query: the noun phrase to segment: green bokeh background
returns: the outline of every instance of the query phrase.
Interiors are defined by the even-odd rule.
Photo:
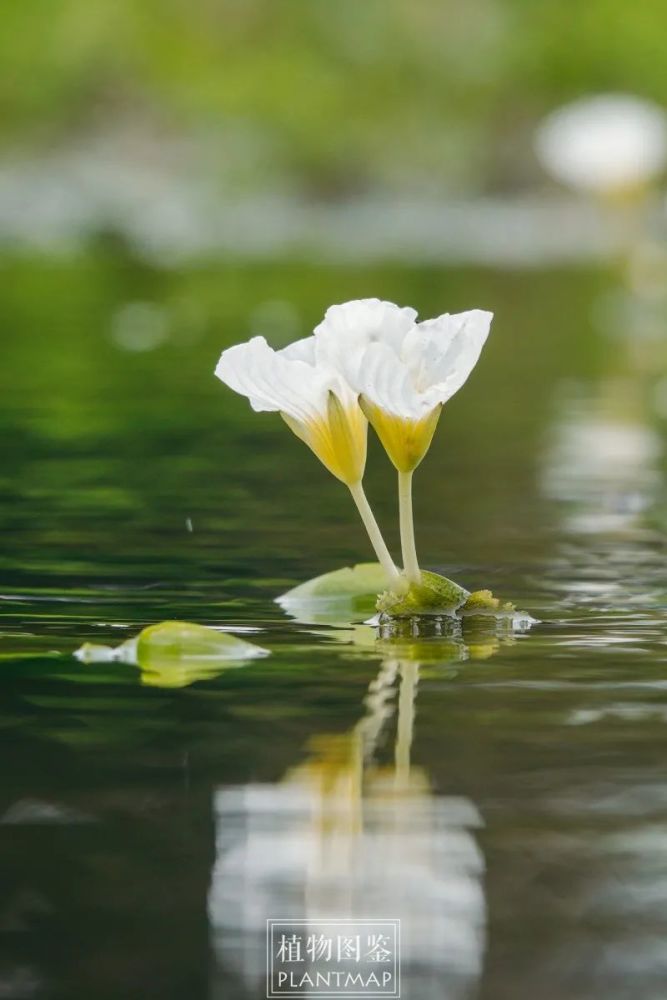
[[[0,36],[0,131],[4,146],[38,149],[67,142],[91,128],[102,129],[118,117],[159,136],[186,136],[205,150],[207,163],[231,192],[279,187],[329,196],[378,188],[438,191],[507,190],[541,181],[530,152],[531,129],[542,114],[562,102],[590,92],[626,90],[663,102],[667,83],[664,56],[667,28],[664,6],[659,0],[643,0],[630,6],[620,0],[591,0],[584,4],[565,4],[560,0],[442,0],[339,0],[186,0],[26,0],[6,5]]]

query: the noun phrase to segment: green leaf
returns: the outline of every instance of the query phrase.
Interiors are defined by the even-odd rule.
[[[294,588],[277,598],[277,603],[297,620],[317,624],[347,624],[356,618],[369,616],[374,613],[377,596],[387,585],[387,578],[379,563],[363,563],[350,567],[346,567],[316,577]]]
[[[377,602],[377,610],[392,617],[400,617],[420,615],[446,614],[453,615],[470,596],[469,592],[454,582],[441,575],[427,571],[422,571],[420,584],[411,584],[407,593],[400,595],[387,591],[380,595]]]
[[[279,597],[277,601],[282,602],[321,598],[343,600],[347,601],[375,596],[387,586],[387,578],[379,563],[362,563],[351,567],[347,567],[318,576],[292,589]]]

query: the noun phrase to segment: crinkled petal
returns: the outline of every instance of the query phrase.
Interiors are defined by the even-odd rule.
[[[432,405],[445,402],[461,388],[476,364],[488,335],[493,314],[482,310],[474,310],[454,315],[446,314],[438,318],[420,323],[404,340],[402,357],[410,370],[412,383],[417,392]]]
[[[411,307],[400,307],[392,303],[373,298],[352,301],[332,306],[327,310],[324,320],[315,329],[317,361],[330,366],[340,373],[355,391],[360,391],[362,375],[362,361],[365,348],[374,343],[382,343],[391,347],[398,353],[405,335],[413,328],[417,313]]]
[[[282,411],[296,420],[307,422],[326,415],[328,392],[337,383],[332,372],[314,367],[301,360],[291,359],[270,348],[263,337],[256,337],[247,342],[230,348],[223,352],[215,371],[216,376],[235,391],[248,397],[253,408],[257,411]]]

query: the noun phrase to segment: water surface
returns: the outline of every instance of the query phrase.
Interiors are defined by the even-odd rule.
[[[3,317],[0,608],[2,783],[0,798],[0,996],[62,998],[254,998],[264,996],[264,927],[267,916],[400,915],[404,929],[403,995],[414,999],[479,997],[488,1000],[663,997],[667,971],[667,796],[663,763],[667,699],[665,620],[664,350],[661,339],[607,323],[616,279],[605,273],[499,273],[392,268],[360,270],[308,265],[207,266],[185,272],[154,271],[108,241],[80,261],[5,260],[0,302]],[[257,415],[211,377],[221,347],[259,331],[278,345],[309,332],[328,303],[371,293],[418,305],[422,314],[480,306],[497,311],[494,333],[469,385],[447,407],[434,446],[415,479],[418,540],[424,563],[473,588],[489,586],[540,620],[526,633],[472,623],[443,635],[383,641],[357,622],[290,618],[273,600],[296,582],[370,556],[346,493],[273,415]],[[127,664],[81,664],[70,655],[84,641],[116,644],[148,624],[172,617],[243,631],[273,654],[200,680],[149,675]],[[396,550],[394,483],[387,461],[372,445],[367,490]]]

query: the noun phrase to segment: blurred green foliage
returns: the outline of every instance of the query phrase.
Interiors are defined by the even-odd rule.
[[[525,173],[532,124],[544,111],[564,100],[589,91],[627,89],[661,101],[665,97],[667,9],[661,0],[644,0],[629,7],[625,0],[588,0],[583,4],[565,4],[560,0],[341,0],[63,0],[24,0],[4,5],[0,34],[2,138],[8,144],[63,140],[121,117],[161,134],[207,136],[220,176],[233,185],[294,183],[322,195],[404,182],[406,176],[419,188],[511,185]]]

